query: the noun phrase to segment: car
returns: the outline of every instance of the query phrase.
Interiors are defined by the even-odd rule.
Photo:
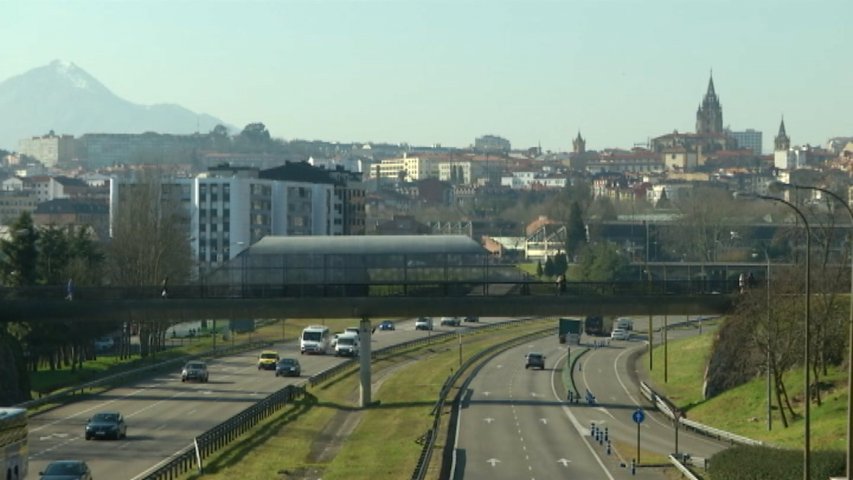
[[[428,331],[433,329],[433,322],[431,317],[419,317],[415,323],[415,329],[418,330],[428,330]]]
[[[545,356],[541,353],[531,352],[526,355],[525,369],[533,368],[544,369],[545,367]]]
[[[49,463],[44,470],[39,473],[41,480],[92,480],[92,474],[90,469],[86,462],[81,460],[60,460]]]
[[[301,366],[298,360],[294,358],[281,358],[277,363],[275,369],[275,376],[293,376],[297,377],[301,376]]]
[[[205,383],[209,382],[209,375],[206,362],[194,360],[186,363],[181,372],[181,381],[184,382],[194,380]]]
[[[94,414],[87,422],[85,428],[85,440],[89,440],[93,438],[111,438],[117,440],[126,437],[127,427],[124,418],[120,412],[102,412]]]
[[[389,320],[387,320],[382,322],[378,325],[378,329],[381,331],[391,331],[395,330],[395,324]]]
[[[479,322],[479,317],[477,316],[472,316],[468,315],[470,316],[465,316],[463,319],[464,322],[476,323]]]
[[[461,324],[461,320],[457,317],[442,317],[440,324],[442,326],[458,326]]]
[[[610,338],[614,340],[629,340],[631,337],[631,332],[624,329],[617,328],[613,330],[612,329]]]
[[[94,342],[94,347],[96,351],[104,351],[109,350],[113,348],[115,343],[113,337],[99,337]]]
[[[260,353],[258,360],[257,367],[260,371],[262,369],[271,370],[275,370],[277,362],[279,361],[279,356],[277,352],[269,350],[265,350]]]
[[[344,334],[352,334],[359,335],[360,331],[359,332],[359,327],[347,327],[344,332]]]

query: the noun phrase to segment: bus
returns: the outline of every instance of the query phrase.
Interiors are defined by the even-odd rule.
[[[303,354],[307,353],[326,354],[330,353],[332,336],[328,327],[317,325],[312,325],[303,329],[300,339],[300,353]]]
[[[28,451],[27,440],[28,434],[27,419],[27,410],[20,408],[6,408],[0,407],[0,450],[2,450],[2,460],[0,460],[0,471],[4,476],[5,480],[23,480],[27,477],[28,461]]]

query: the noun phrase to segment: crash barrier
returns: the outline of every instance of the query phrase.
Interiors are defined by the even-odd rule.
[[[661,412],[673,421],[677,421],[680,425],[694,431],[716,439],[744,445],[759,446],[765,445],[764,442],[752,439],[736,434],[712,427],[684,418],[683,414],[669,400],[653,391],[649,385],[645,382],[641,381],[640,386],[641,393]]]
[[[699,477],[695,476],[687,467],[682,461],[687,461],[689,457],[685,458],[684,455],[675,456],[677,455],[668,455],[669,460],[683,476],[690,480],[699,480]]]
[[[151,471],[135,478],[137,479],[154,480],[174,479],[193,470],[203,473],[204,460],[218,450],[226,446],[265,419],[305,393],[304,387],[300,386],[289,385],[276,392],[195,438],[192,444],[175,454]]]
[[[53,403],[65,403],[69,398],[88,393],[95,389],[113,387],[148,372],[178,368],[190,359],[197,358],[211,358],[217,356],[224,356],[245,351],[260,349],[269,344],[269,342],[250,342],[238,345],[221,347],[200,356],[184,356],[114,374],[89,382],[72,386],[50,394],[25,402],[16,405],[14,407],[30,409]]]
[[[442,387],[438,400],[433,410],[434,419],[433,426],[428,432],[429,436],[424,443],[421,455],[412,476],[412,480],[423,480],[426,475],[432,452],[440,426],[442,410],[446,402],[446,398],[453,386],[467,369],[486,357],[490,358],[508,349],[536,338],[555,333],[553,326],[545,329],[527,334],[490,347],[474,355],[463,363],[457,371],[447,379]],[[447,433],[448,437],[444,449],[442,467],[440,478],[453,478],[456,462],[457,451],[454,438],[458,420],[459,408],[462,396],[465,395],[466,389],[461,387],[453,401],[454,407],[451,412]],[[486,363],[482,362],[477,368],[478,370]],[[473,373],[469,378],[473,377]]]

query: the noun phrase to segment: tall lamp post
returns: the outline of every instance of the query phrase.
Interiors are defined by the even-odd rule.
[[[853,242],[853,236],[848,232],[848,244],[851,249],[851,286],[849,316],[848,321],[849,325],[848,348],[848,387],[847,420],[846,461],[846,479],[851,480],[851,474],[853,470],[853,442],[851,442],[851,435],[853,435],[853,392],[850,391],[850,386],[853,385]],[[835,193],[827,189],[813,186],[807,186],[778,182],[774,182],[769,186],[774,189],[812,190],[821,192],[831,197],[846,208],[851,220],[851,229],[853,229],[853,210],[848,203]]]
[[[806,268],[804,293],[805,297],[804,366],[804,461],[803,480],[809,480],[810,470],[810,404],[811,400],[810,389],[810,281],[811,274],[810,267],[811,236],[810,227],[806,218],[802,211],[793,204],[781,198],[771,196],[740,192],[736,195],[741,198],[758,198],[784,204],[796,212],[804,224],[806,231]]]

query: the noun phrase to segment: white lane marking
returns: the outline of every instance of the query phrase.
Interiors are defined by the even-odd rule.
[[[495,467],[497,463],[500,463],[500,460],[495,458],[491,458],[485,461],[488,463],[490,463],[492,467]]]
[[[484,419],[485,422],[489,424],[493,422],[496,419],[489,417],[488,417]]]
[[[558,460],[557,459],[557,463],[561,463],[564,467],[567,467],[570,462],[571,464],[571,460],[565,459],[566,458],[562,458]]]
[[[577,419],[566,405],[563,405],[562,408],[564,413],[569,419],[573,426],[581,437],[581,439],[587,447],[587,448],[596,460],[596,461],[609,480],[615,480],[595,450],[589,442],[589,430],[581,426]],[[554,379],[556,375],[556,369],[551,371],[551,385],[553,396],[558,401],[562,401],[562,396],[556,391]],[[558,360],[558,362],[563,362],[567,355],[563,354]]]
[[[548,423],[546,418],[540,418],[540,422],[544,424],[547,424]]]

